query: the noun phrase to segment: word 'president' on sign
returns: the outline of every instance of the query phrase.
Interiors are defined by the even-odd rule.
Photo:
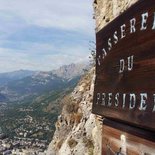
[[[140,93],[139,95],[134,93],[128,93],[130,94],[124,93],[115,93],[117,94],[111,93],[97,93],[97,95],[96,104],[99,105],[106,107],[110,107],[112,106],[116,108],[121,107],[122,109],[127,108],[130,110],[134,110],[136,108],[141,111],[145,111],[147,108],[151,108],[148,105],[154,105],[151,107],[153,113],[154,111],[155,113],[155,94],[152,95],[152,98],[153,104],[148,104],[147,97],[148,99],[148,94],[146,93]]]

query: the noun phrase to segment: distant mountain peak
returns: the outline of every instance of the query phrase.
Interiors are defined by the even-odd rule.
[[[57,75],[59,77],[67,79],[71,79],[77,76],[82,76],[80,75],[84,74],[84,69],[88,69],[89,67],[89,65],[83,64],[76,64],[72,63],[72,64],[62,66],[58,69],[57,70],[53,70],[52,73]]]
[[[65,65],[56,70],[50,71],[43,71],[37,72],[21,70],[16,71],[4,74],[0,74],[0,90],[5,96],[9,98],[9,102],[10,101],[22,100],[32,95],[38,95],[44,92],[55,91],[63,90],[64,89],[73,87],[84,73],[84,69],[88,68],[86,65],[82,64],[72,64],[68,65]]]

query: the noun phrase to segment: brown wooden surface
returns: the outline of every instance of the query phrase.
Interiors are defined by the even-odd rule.
[[[125,125],[126,124],[122,124],[112,121],[108,120],[104,120],[103,126],[102,141],[102,155],[116,155],[117,151],[118,153],[121,147],[121,153],[125,155],[125,154],[130,155],[154,155],[155,153],[155,142],[148,140],[150,138],[147,131],[143,131],[143,135],[145,135],[145,138],[141,138],[137,135],[141,135],[142,133],[141,129],[137,128],[133,128]],[[155,136],[152,132],[149,133],[153,135],[151,136]],[[134,133],[136,132],[137,136]],[[131,134],[132,132],[133,134]],[[123,140],[122,138],[123,136]],[[147,139],[145,139],[146,137]]]
[[[117,29],[119,38],[120,36],[120,26],[125,23],[126,25],[126,38],[120,39],[116,45],[113,45],[112,49],[108,52],[106,57],[99,63],[101,63],[100,67],[97,63],[96,70],[96,76],[94,94],[93,108],[92,111],[94,113],[105,117],[123,121],[133,125],[152,130],[155,130],[155,112],[152,111],[154,106],[154,101],[153,94],[155,94],[155,30],[152,30],[152,26],[154,18],[155,6],[155,0],[141,0],[109,24],[103,29],[96,34],[97,53],[97,59],[101,54],[103,48],[107,48],[107,42],[108,38],[113,36],[113,34]],[[136,107],[132,110],[129,109],[129,97],[126,98],[126,106],[123,110],[122,105],[122,100],[120,96],[119,102],[119,106],[115,107],[113,103],[111,107],[101,105],[103,100],[99,99],[99,104],[97,104],[97,93],[111,93],[115,94],[119,92],[120,94],[127,93],[125,94],[136,93]],[[119,71],[119,63],[120,59],[127,59],[130,55],[134,55],[134,66],[132,71],[126,71],[120,74]],[[140,103],[140,93],[148,93],[147,104],[147,109],[144,111],[139,111]],[[141,23],[141,14],[147,12],[148,12],[149,16],[147,22],[147,29],[143,31],[140,31]],[[129,33],[129,22],[134,16],[136,19],[136,32],[132,34]],[[112,100],[114,104],[114,96]]]

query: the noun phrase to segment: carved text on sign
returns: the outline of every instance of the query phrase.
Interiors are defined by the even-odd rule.
[[[128,34],[129,33],[129,34],[136,33],[137,28],[136,27],[136,19],[134,16],[133,18],[129,20],[128,25],[127,25],[125,24],[121,25],[119,30],[121,35],[120,36],[119,38],[118,35],[118,31],[114,31],[113,35],[109,38],[108,39],[106,42],[107,42],[107,48],[104,47],[102,50],[102,55],[99,55],[97,58],[97,65],[101,66],[101,60],[103,60],[107,55],[109,51],[110,53],[110,51],[114,45],[116,45],[121,39],[125,38]],[[143,31],[147,30],[148,26],[147,28],[147,22],[149,15],[149,13],[147,12],[145,12],[140,15],[141,17],[141,25],[140,30]],[[151,13],[153,14],[153,17],[152,28],[151,28],[154,32],[155,28],[155,12]],[[127,33],[126,28],[128,26],[129,26],[130,31]]]
[[[117,108],[118,106],[122,108],[122,109],[127,108],[130,110],[133,110],[137,108],[139,111],[143,111],[147,110],[147,109],[149,105],[154,105],[151,108],[153,113],[154,111],[155,113],[155,94],[152,95],[153,104],[151,104],[147,102],[148,94],[146,93],[142,93],[138,94],[132,93],[128,94],[124,93],[115,93],[117,94],[111,93],[97,93],[96,99],[97,103],[96,101],[97,106],[99,104],[104,107],[112,107]],[[137,99],[138,96],[138,101]],[[120,102],[121,99],[121,104]]]

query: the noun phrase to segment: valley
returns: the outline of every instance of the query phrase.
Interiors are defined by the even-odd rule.
[[[37,140],[39,143],[43,143],[44,147],[43,146],[42,151],[46,150],[48,145],[52,138],[55,130],[55,123],[57,120],[57,118],[61,111],[61,101],[64,97],[66,95],[72,92],[73,88],[75,87],[83,73],[83,68],[79,69],[78,73],[71,75],[71,66],[66,66],[64,71],[62,66],[60,75],[59,70],[55,71],[57,74],[50,72],[34,72],[34,74],[24,76],[22,71],[23,78],[21,78],[10,80],[0,85],[0,135],[4,135],[4,140],[9,139],[7,144],[19,142],[19,148],[28,147],[28,143],[34,143],[34,146],[38,149],[40,149],[40,146],[35,146]],[[0,146],[0,152],[2,153],[6,148]],[[14,149],[11,144],[9,149]],[[72,68],[77,66],[72,64]],[[30,148],[36,150],[34,147]],[[18,73],[18,77],[20,72],[15,72]],[[0,137],[1,141],[3,139]],[[23,143],[27,144],[22,145]],[[1,80],[1,74],[0,77]]]

